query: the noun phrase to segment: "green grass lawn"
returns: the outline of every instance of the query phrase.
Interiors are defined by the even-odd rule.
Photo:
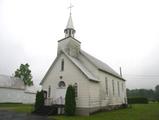
[[[76,116],[72,117],[62,116],[49,116],[50,120],[53,120],[55,118],[57,120],[159,120],[159,103],[151,103],[149,104],[138,104],[132,105],[132,108],[128,108],[124,109],[116,110],[108,112],[103,112],[99,113],[89,116]],[[33,108],[33,105],[17,104],[0,104],[0,109],[10,110],[18,112],[25,112],[29,113],[32,112]]]
[[[159,103],[152,103],[148,104],[138,104],[132,105],[132,108],[128,108],[124,109],[116,110],[108,112],[103,112],[99,113],[89,116],[76,116],[72,117],[64,116],[53,116],[49,117],[50,119],[51,120],[54,118],[57,120],[159,120]]]
[[[22,112],[29,113],[33,111],[33,105],[27,104],[17,104],[8,103],[4,104],[0,104],[0,109],[3,110],[9,110],[18,112]]]

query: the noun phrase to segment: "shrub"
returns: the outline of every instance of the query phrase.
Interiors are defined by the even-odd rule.
[[[75,95],[75,90],[73,86],[71,85],[69,85],[66,92],[65,101],[65,114],[69,116],[75,115],[76,106]]]
[[[36,95],[35,108],[34,112],[35,111],[37,111],[44,106],[44,91],[42,89],[39,93],[39,90]]]
[[[148,104],[148,99],[143,97],[131,97],[133,98],[128,98],[128,104]]]

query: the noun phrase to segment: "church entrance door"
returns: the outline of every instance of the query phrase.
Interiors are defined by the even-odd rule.
[[[66,89],[65,88],[59,89],[61,88],[57,88],[56,91],[55,100],[56,104],[65,104],[65,99]]]

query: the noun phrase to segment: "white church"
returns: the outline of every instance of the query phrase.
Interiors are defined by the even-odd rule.
[[[81,49],[81,42],[75,38],[74,34],[75,36],[76,31],[74,28],[72,18],[70,13],[68,22],[65,31],[64,29],[65,37],[58,41],[57,57],[55,59],[41,82],[42,88],[45,92],[45,104],[48,105],[59,104],[64,105],[65,101],[65,96],[68,85],[72,85],[75,87],[76,99],[76,114],[85,115],[89,115],[94,112],[98,111],[102,109],[111,109],[119,107],[124,104],[127,104],[126,88],[125,83],[125,79],[121,77],[121,76],[105,63],[90,55]]]

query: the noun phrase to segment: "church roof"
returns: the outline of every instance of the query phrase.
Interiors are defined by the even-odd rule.
[[[88,60],[95,66],[100,70],[116,77],[120,79],[124,80],[121,76],[110,67],[105,63],[90,55],[82,50],[80,50],[80,54]],[[95,75],[91,72],[89,71],[87,67],[85,67],[81,61],[79,61],[81,60],[74,57],[72,57],[65,52],[63,51],[68,58],[84,73],[89,79],[94,81],[99,82],[99,81]]]
[[[88,69],[84,66],[80,60],[74,57],[72,57],[65,52],[64,53],[76,66],[86,75],[89,80],[92,80],[96,82],[100,82],[99,81]]]
[[[80,50],[81,54],[85,57],[94,65],[100,70],[112,75],[123,80],[124,80],[121,76],[110,67],[105,63],[90,55],[84,51],[82,50]]]
[[[120,79],[125,81],[125,79],[124,79],[116,72],[110,67],[105,63],[90,55],[84,51],[82,50],[80,50],[80,54],[83,55],[79,57],[83,57],[82,56],[84,57],[88,60],[96,67],[97,67],[97,69],[107,73],[116,77]],[[72,57],[65,52],[63,51],[68,58],[84,73],[89,79],[94,81],[99,82],[99,81],[95,75],[91,72],[90,71],[87,67],[85,67],[81,61],[80,60],[80,59],[73,57]]]
[[[70,14],[66,28],[67,30],[67,28],[74,29],[72,18],[71,14]]]
[[[6,88],[19,89],[25,89],[25,86],[23,81],[18,78],[5,75],[0,75],[0,88]]]

